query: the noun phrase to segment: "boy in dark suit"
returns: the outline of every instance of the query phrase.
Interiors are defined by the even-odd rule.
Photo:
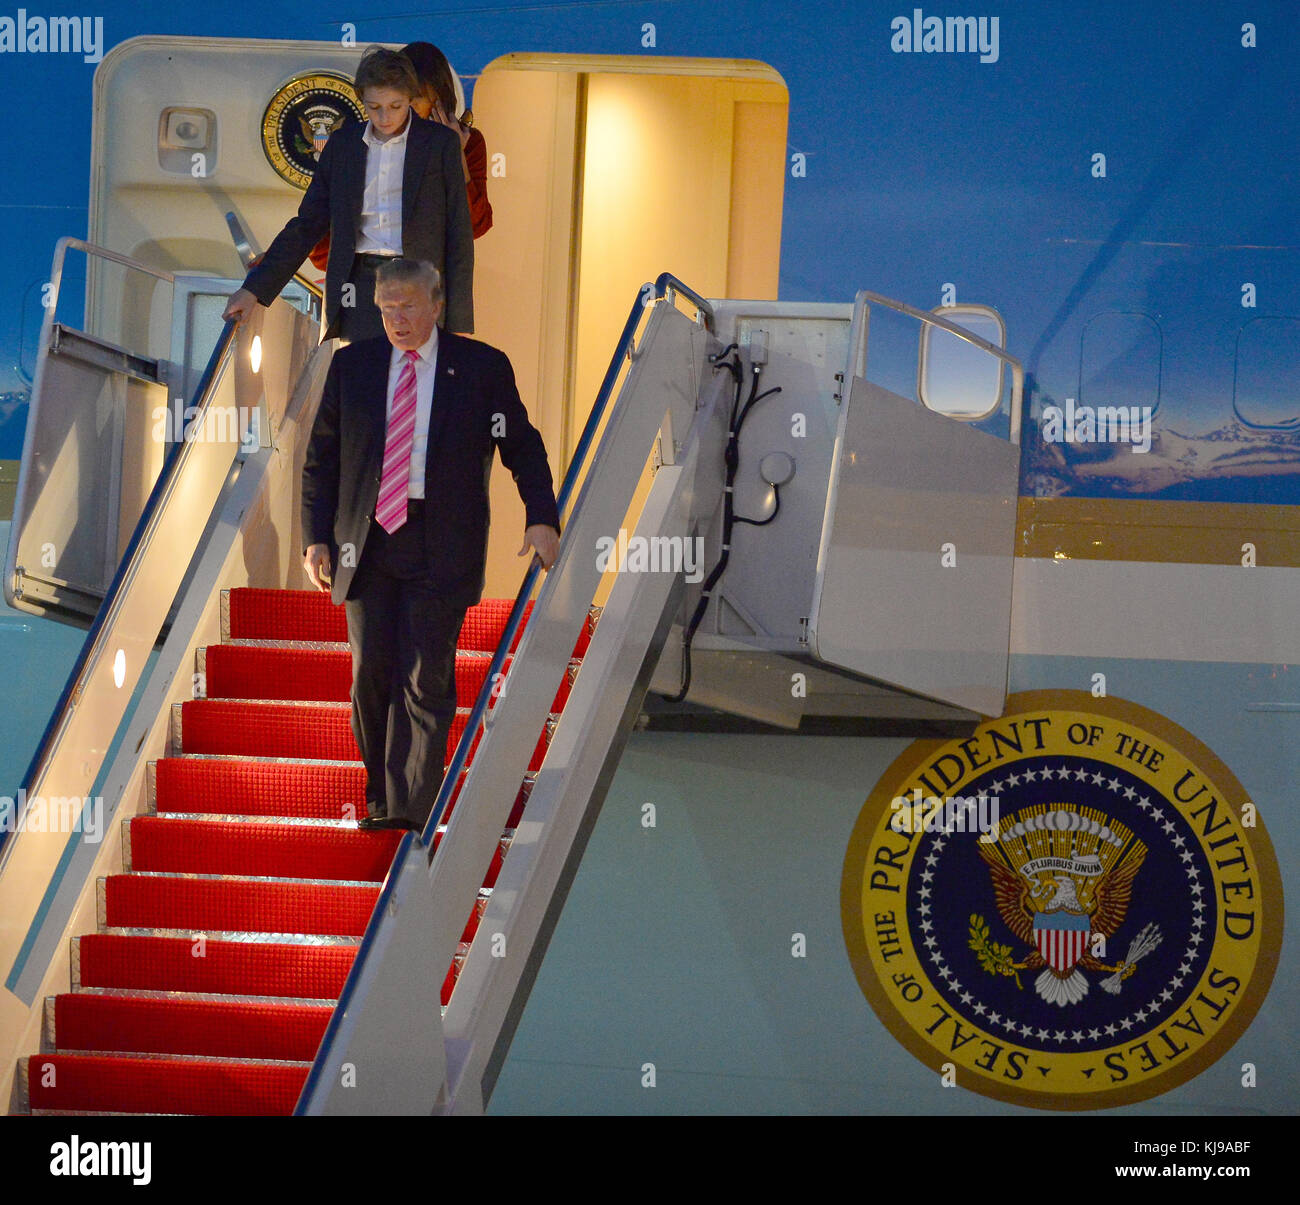
[[[353,659],[352,726],[367,769],[367,812],[361,827],[424,827],[443,775],[448,730],[455,713],[454,647],[465,612],[482,594],[489,517],[488,476],[495,449],[514,478],[527,512],[522,556],[532,547],[548,569],[558,553],[558,516],[546,451],[520,400],[507,356],[484,344],[437,330],[443,303],[438,273],[432,265],[398,258],[380,269],[376,298],[388,338],[355,342],[334,356],[306,453],[302,484],[303,563],[314,585],[345,605]]]
[[[445,284],[445,322],[450,331],[473,332],[473,238],[458,137],[446,126],[418,118],[409,102],[422,91],[410,62],[403,54],[375,46],[363,56],[353,87],[370,117],[368,123],[345,122],[327,141],[296,217],[289,221],[231,299],[222,317],[245,320],[259,303],[269,306],[325,233],[331,235],[325,292],[325,338],[337,336],[353,341],[384,336],[384,327],[372,300],[377,267],[398,256],[430,262],[441,271]]]

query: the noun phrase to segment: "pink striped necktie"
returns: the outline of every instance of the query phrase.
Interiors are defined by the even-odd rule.
[[[406,522],[410,462],[416,417],[417,399],[415,364],[419,352],[407,350],[398,380],[391,413],[388,420],[381,479],[375,514],[380,526],[391,535]]]

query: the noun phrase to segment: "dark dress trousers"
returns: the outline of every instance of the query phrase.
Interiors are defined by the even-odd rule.
[[[280,293],[322,237],[331,234],[325,289],[325,339],[340,335],[343,318],[341,303],[343,285],[354,278],[357,234],[365,185],[367,147],[362,137],[367,123],[348,121],[328,138],[296,216],[289,221],[245,279],[244,286],[266,306]],[[405,257],[433,263],[443,275],[446,305],[444,322],[450,331],[473,331],[473,235],[458,136],[446,126],[419,118],[412,111],[403,164],[402,209],[402,252]],[[373,276],[362,275],[357,297],[367,304],[372,299]]]
[[[303,543],[328,545],[333,568],[332,601],[346,605],[353,660],[352,727],[367,768],[367,805],[370,813],[425,822],[442,779],[448,729],[455,712],[454,645],[466,609],[482,597],[489,521],[488,483],[494,449],[512,474],[526,509],[526,524],[559,527],[551,473],[541,436],[528,419],[506,355],[480,342],[440,331],[426,449],[425,500],[408,502],[408,520],[394,533],[386,533],[374,519],[387,429],[387,387],[392,345],[384,338],[344,346],[333,358],[306,453],[302,482]]]

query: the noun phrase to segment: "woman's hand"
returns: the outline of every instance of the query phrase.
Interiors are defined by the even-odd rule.
[[[431,117],[456,132],[461,141],[462,152],[468,141],[470,129],[464,126],[457,120],[449,116],[439,102],[435,100]]]

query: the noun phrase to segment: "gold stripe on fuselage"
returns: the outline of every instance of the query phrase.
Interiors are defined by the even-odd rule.
[[[1018,499],[1016,556],[1031,558],[1186,564],[1242,564],[1246,544],[1251,546],[1256,565],[1300,568],[1300,506],[1132,499],[1043,498],[1022,497]]]

